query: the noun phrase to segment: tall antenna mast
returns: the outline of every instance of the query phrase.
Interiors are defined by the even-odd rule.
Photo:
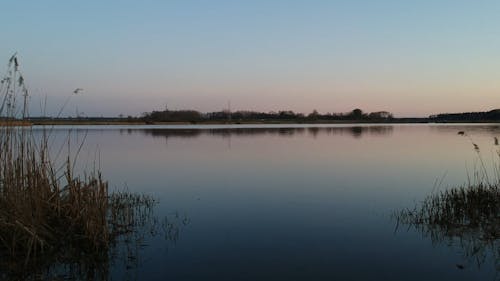
[[[231,123],[231,102],[232,101],[228,100],[228,123]]]

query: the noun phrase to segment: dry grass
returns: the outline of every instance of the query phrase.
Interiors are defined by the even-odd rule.
[[[0,91],[0,135],[0,278],[21,279],[37,279],[33,274],[56,264],[76,264],[85,265],[86,276],[90,279],[96,278],[95,268],[101,268],[106,273],[110,249],[116,246],[116,241],[120,236],[133,232],[135,227],[148,219],[154,200],[146,196],[118,193],[110,194],[107,182],[103,180],[99,171],[94,171],[84,176],[74,176],[75,159],[71,159],[68,142],[68,153],[63,161],[57,164],[51,158],[48,147],[50,131],[45,130],[42,137],[35,137],[30,127],[20,126],[28,116],[27,100],[28,92],[20,69],[16,55],[10,59],[6,76],[1,80]],[[101,276],[107,275],[101,272]]]
[[[28,91],[20,71],[17,57],[14,55],[9,62],[7,74],[2,81],[0,96],[2,103],[0,110],[0,116],[6,126],[0,126],[0,249],[13,257],[23,256],[27,259],[50,249],[60,242],[61,234],[69,233],[80,242],[98,250],[106,246],[109,235],[106,225],[108,202],[108,187],[97,171],[82,179],[72,174],[72,163],[68,154],[63,172],[58,172],[50,158],[47,133],[38,141],[32,134],[31,128],[16,126],[28,117],[27,101]]]

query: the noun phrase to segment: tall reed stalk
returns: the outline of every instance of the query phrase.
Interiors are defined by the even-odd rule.
[[[484,163],[479,152],[479,146],[471,141],[475,150],[480,158],[480,165],[474,173],[475,181],[469,181],[467,185],[448,189],[440,192],[428,195],[423,201],[413,208],[407,209],[394,213],[394,217],[397,221],[397,227],[405,225],[416,230],[426,237],[430,238],[433,243],[441,243],[451,245],[458,245],[466,258],[480,266],[488,261],[492,261],[498,273],[500,273],[500,181],[491,179],[500,179],[500,173],[494,177],[488,176]],[[464,268],[463,264],[457,264],[458,268]]]
[[[71,159],[69,150],[62,163],[55,163],[49,151],[49,131],[44,129],[42,136],[34,136],[32,126],[22,126],[29,115],[28,104],[29,92],[19,66],[17,54],[10,58],[6,74],[0,82],[0,265],[0,277],[13,274],[21,279],[27,278],[24,274],[28,268],[42,268],[50,259],[61,262],[71,257],[84,257],[95,265],[102,265],[107,263],[110,248],[115,246],[117,237],[131,232],[140,220],[148,219],[144,215],[154,202],[150,197],[123,193],[110,194],[107,182],[102,179],[100,171],[92,171],[85,176],[78,176],[73,173],[75,159]]]

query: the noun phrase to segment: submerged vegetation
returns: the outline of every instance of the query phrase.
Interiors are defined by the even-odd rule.
[[[3,124],[0,128],[0,279],[17,280],[50,278],[71,273],[84,279],[107,279],[108,267],[121,243],[139,243],[145,235],[138,235],[141,228],[148,228],[147,233],[159,233],[162,226],[167,236],[175,232],[175,224],[170,221],[161,222],[151,214],[155,201],[148,196],[121,192],[109,192],[108,184],[102,177],[99,170],[87,171],[83,176],[75,175],[75,164],[81,145],[75,155],[71,156],[70,135],[67,142],[67,154],[62,158],[54,158],[50,152],[50,129],[44,129],[42,135],[35,136],[31,127],[18,126],[20,121],[28,119],[28,101],[29,95],[24,78],[19,68],[18,58],[15,54],[9,61],[6,76],[1,80],[0,91],[0,118]],[[127,252],[126,257],[134,258]]]
[[[479,158],[480,166],[473,177],[477,179],[464,186],[449,189],[429,195],[417,206],[412,209],[407,209],[397,212],[394,217],[397,221],[397,227],[404,225],[419,232],[425,237],[429,237],[434,244],[457,245],[467,260],[480,266],[488,262],[493,262],[497,272],[500,272],[500,180],[490,182],[484,163],[479,152],[479,146],[470,140]],[[456,268],[462,269],[466,266],[459,263]],[[468,135],[464,132],[460,131],[459,135]]]
[[[496,185],[486,185],[480,184],[474,186],[457,188],[427,197],[420,206],[413,209],[404,210],[397,214],[398,224],[408,225],[430,238],[433,243],[457,244],[461,247],[466,258],[472,258],[479,266],[489,258],[494,258],[496,269],[500,271],[500,188]]]

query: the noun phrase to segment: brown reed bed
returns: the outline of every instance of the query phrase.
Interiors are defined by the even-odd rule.
[[[9,61],[6,75],[0,82],[0,258],[0,279],[13,280],[37,280],[69,267],[77,266],[89,280],[106,279],[112,249],[116,247],[120,237],[134,233],[138,226],[143,226],[152,219],[151,211],[155,202],[151,197],[123,192],[109,192],[108,184],[102,177],[100,171],[93,171],[82,176],[74,174],[76,159],[70,157],[70,146],[68,137],[68,152],[62,161],[55,161],[49,151],[50,129],[44,130],[42,136],[34,136],[31,127],[20,126],[28,116],[28,90],[19,67],[18,59],[15,54]]]

